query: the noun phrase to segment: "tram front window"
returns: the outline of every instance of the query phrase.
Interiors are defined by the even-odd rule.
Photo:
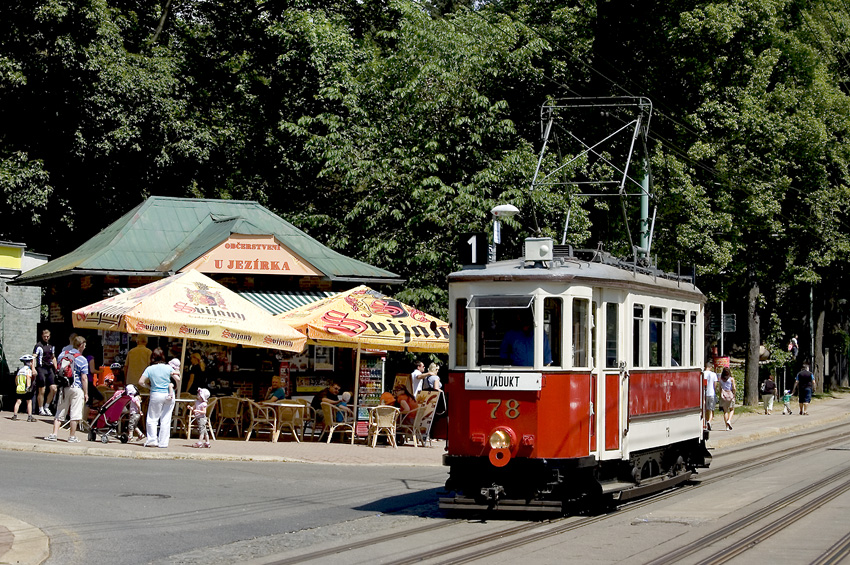
[[[529,367],[534,366],[534,332],[533,314],[531,308],[521,309],[478,309],[479,324],[478,365],[495,365]],[[549,365],[553,362],[549,337],[544,334],[544,364]]]

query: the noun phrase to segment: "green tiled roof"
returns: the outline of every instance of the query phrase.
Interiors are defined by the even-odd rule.
[[[15,280],[15,284],[28,284],[72,274],[156,275],[179,270],[234,234],[253,235],[271,235],[331,280],[386,282],[402,282],[396,274],[343,255],[325,246],[254,201],[187,199],[154,196],[149,198],[75,250],[27,272]]]

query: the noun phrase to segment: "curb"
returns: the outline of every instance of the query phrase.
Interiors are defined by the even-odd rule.
[[[49,444],[43,445],[9,441],[0,441],[0,450],[24,452],[84,456],[91,456],[121,458],[144,460],[212,460],[234,462],[248,461],[259,462],[277,462],[312,463],[308,460],[288,457],[259,455],[247,456],[220,454],[209,454],[179,453],[167,450],[159,451],[132,451],[116,449],[107,449],[96,447],[88,447],[55,445]],[[0,561],[0,565],[4,562]]]
[[[12,540],[7,549],[0,554],[0,564],[40,565],[49,557],[49,537],[37,527],[12,517],[0,513],[0,531],[6,530],[12,535]],[[4,546],[0,546],[0,552]]]

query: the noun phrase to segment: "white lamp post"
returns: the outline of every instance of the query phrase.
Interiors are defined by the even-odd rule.
[[[502,204],[491,209],[491,213],[493,216],[493,244],[490,251],[491,259],[493,263],[496,259],[496,246],[501,243],[501,227],[500,218],[507,217],[511,217],[515,215],[519,212],[518,208],[509,204]]]

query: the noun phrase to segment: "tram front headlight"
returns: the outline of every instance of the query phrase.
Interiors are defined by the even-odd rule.
[[[511,445],[511,439],[508,433],[504,430],[496,430],[490,435],[489,439],[489,443],[492,449],[508,449]]]

